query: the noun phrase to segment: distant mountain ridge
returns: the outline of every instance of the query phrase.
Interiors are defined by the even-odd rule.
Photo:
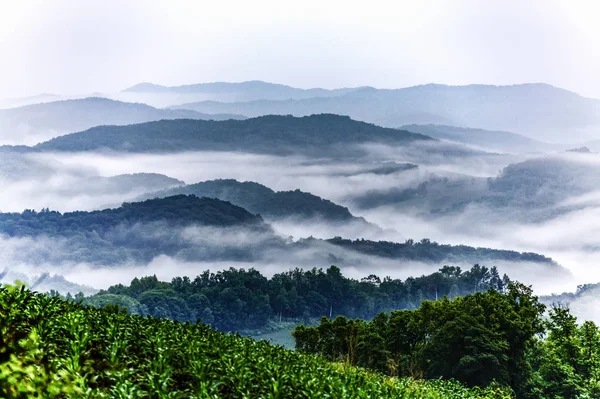
[[[276,100],[283,99],[295,99],[317,97],[326,97],[342,95],[360,89],[358,88],[345,88],[333,89],[313,88],[305,89],[297,88],[286,85],[254,80],[255,81],[233,82],[219,82],[203,83],[175,86],[165,86],[147,82],[137,84],[124,90],[123,93],[168,93],[191,94],[210,94],[214,96],[224,96],[223,100],[227,98],[239,101],[243,100],[266,99]]]
[[[400,258],[434,262],[463,262],[469,258],[482,261],[501,260],[524,262],[545,263],[557,268],[561,267],[552,259],[540,254],[505,250],[500,250],[462,245],[449,245],[439,244],[426,239],[416,242],[410,240],[404,243],[364,240],[350,240],[335,236],[335,238],[322,241],[361,253],[380,256],[380,257],[396,259]],[[321,241],[310,237],[302,242]],[[420,253],[419,248],[426,249]]]
[[[332,113],[348,115],[354,119],[374,123],[382,126],[395,127],[410,124],[437,124],[515,132],[543,141],[567,142],[593,136],[600,128],[600,100],[586,98],[572,92],[549,85],[536,83],[505,86],[479,85],[455,86],[432,84],[396,89],[360,88],[338,96],[277,100],[258,100],[243,102],[228,102],[204,101],[168,107],[172,109],[186,109],[209,113],[235,113],[253,117],[271,114],[302,116],[320,113]]]

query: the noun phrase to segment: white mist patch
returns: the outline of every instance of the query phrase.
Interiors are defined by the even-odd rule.
[[[72,169],[89,169],[101,176],[136,173],[158,173],[184,181],[189,184],[214,179],[232,179],[257,182],[277,191],[300,189],[346,206],[350,204],[349,197],[372,190],[381,190],[389,188],[406,188],[417,185],[434,175],[463,173],[470,171],[478,176],[495,176],[499,169],[515,159],[486,154],[466,158],[454,155],[438,155],[440,163],[431,162],[430,155],[422,153],[420,145],[397,147],[379,146],[379,151],[372,152],[364,159],[354,162],[348,160],[336,161],[314,159],[298,156],[276,156],[229,152],[196,152],[169,154],[77,153],[48,153],[32,155],[37,159],[45,161],[56,161]],[[384,161],[393,161],[399,163],[417,163],[420,167],[387,174],[370,173],[369,171]],[[443,144],[427,144],[429,151],[438,146]],[[420,163],[425,160],[429,160],[425,166]]]
[[[382,144],[367,144],[360,146],[367,151],[370,158],[378,160],[382,159],[393,161],[413,162],[422,166],[427,166],[431,171],[465,174],[477,177],[489,177],[496,176],[503,167],[536,156],[531,154],[527,155],[497,154],[474,150],[466,146],[442,141],[418,141],[409,145],[403,146],[390,146]]]

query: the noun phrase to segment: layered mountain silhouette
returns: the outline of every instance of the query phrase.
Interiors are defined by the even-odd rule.
[[[354,119],[389,127],[396,127],[409,124],[437,124],[515,132],[540,141],[565,142],[593,137],[600,127],[600,101],[583,97],[575,93],[545,84],[524,84],[508,86],[474,85],[456,86],[430,84],[399,89],[360,88],[341,95],[296,99],[264,99],[240,102],[203,101],[178,105],[170,108],[194,110],[199,112],[241,114],[251,117],[272,114],[302,116],[319,113],[332,113],[348,115]]]

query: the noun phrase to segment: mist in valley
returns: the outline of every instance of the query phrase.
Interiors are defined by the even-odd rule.
[[[118,207],[121,203],[162,188],[153,182],[136,186],[135,181],[127,182],[126,188],[115,186],[110,190],[98,185],[98,180],[126,174],[151,174],[159,177],[165,188],[217,179],[232,179],[257,182],[275,190],[303,190],[347,207],[354,216],[364,218],[370,225],[354,222],[330,223],[317,219],[267,219],[279,240],[292,242],[306,237],[363,239],[399,242],[427,238],[440,243],[540,253],[552,258],[565,269],[555,269],[533,264],[498,261],[481,263],[489,267],[496,266],[510,277],[532,285],[539,294],[574,290],[577,284],[600,280],[594,265],[600,258],[597,226],[593,222],[600,214],[594,180],[587,175],[575,176],[585,194],[565,197],[560,203],[548,205],[560,209],[567,205],[577,205],[577,209],[560,212],[547,220],[534,223],[506,219],[506,209],[498,209],[485,202],[472,201],[452,212],[431,213],[424,205],[430,192],[411,200],[422,206],[400,202],[371,207],[358,205],[356,199],[370,193],[412,189],[431,179],[447,179],[444,185],[473,180],[485,188],[489,179],[497,178],[504,167],[527,160],[527,155],[506,155],[476,151],[454,145],[428,143],[396,148],[369,144],[367,156],[356,160],[339,162],[325,158],[314,159],[302,156],[277,156],[231,152],[196,152],[173,154],[71,153],[35,153],[21,154],[30,171],[22,180],[12,175],[4,180],[0,208],[4,212],[20,212],[26,209],[48,208],[62,212]],[[219,260],[192,262],[167,256],[159,256],[146,264],[128,263],[113,267],[68,262],[61,264],[44,263],[32,264],[26,258],[46,253],[66,251],[61,240],[39,239],[17,239],[4,237],[1,242],[4,264],[13,264],[15,272],[37,275],[47,272],[60,275],[73,282],[98,289],[127,281],[136,276],[155,274],[163,279],[232,267],[254,267],[268,275],[293,268],[326,267],[338,261],[346,274],[359,278],[371,274],[401,278],[433,272],[444,265],[385,259],[333,248],[318,252],[286,251],[276,250],[265,253],[252,262]],[[202,240],[205,247],[246,242],[246,238],[261,239],[231,230],[214,231],[188,230],[181,237]],[[591,173],[598,162],[595,155],[561,154],[552,156],[589,166]],[[412,164],[418,167],[400,168],[376,172],[382,164],[389,166],[392,161],[395,165]],[[510,212],[528,212],[527,208],[509,208]],[[539,159],[541,155],[532,155],[529,159]],[[208,242],[206,237],[213,237],[216,241]],[[458,264],[465,269],[470,264]]]

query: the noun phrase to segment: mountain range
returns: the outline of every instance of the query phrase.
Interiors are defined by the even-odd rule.
[[[62,213],[46,210],[39,212],[28,210],[21,213],[0,213],[0,234],[6,245],[15,239],[13,259],[19,262],[41,265],[49,264],[64,268],[81,263],[92,265],[117,267],[129,264],[146,264],[161,256],[168,256],[182,262],[252,262],[256,264],[303,265],[313,267],[328,261],[342,267],[372,268],[393,267],[398,272],[411,267],[415,262],[437,268],[446,262],[462,265],[467,265],[482,262],[510,264],[514,262],[527,262],[541,272],[569,274],[550,258],[537,254],[463,246],[443,245],[426,239],[416,242],[395,243],[383,241],[348,240],[338,237],[328,240],[309,238],[290,242],[275,234],[270,226],[259,215],[255,215],[242,208],[222,200],[181,195],[166,198],[127,203],[117,208],[89,212],[83,211]]]
[[[370,87],[358,88],[339,95],[306,98],[264,99],[230,102],[212,100],[173,105],[171,109],[184,109],[207,113],[241,114],[250,117],[272,114],[303,116],[322,113],[332,113],[350,116],[354,119],[369,122],[388,127],[397,127],[409,124],[435,124],[515,132],[536,140],[561,143],[591,139],[600,127],[600,100],[586,98],[572,92],[545,84],[523,84],[508,86],[479,85],[451,86],[436,84],[429,84],[399,89],[377,89]]]
[[[255,80],[236,83],[224,82],[203,83],[175,86],[164,86],[146,82],[137,84],[122,91],[122,93],[165,94],[177,94],[183,96],[205,96],[206,99],[216,100],[225,102],[242,101],[249,101],[263,99],[274,100],[297,99],[320,97],[332,97],[342,95],[359,89],[361,88],[341,88],[332,90],[320,88],[301,89],[282,84],[278,84]]]
[[[504,86],[480,85],[454,86],[432,84],[396,89],[378,89],[367,86],[363,87],[332,89],[305,89],[259,81],[237,83],[217,82],[168,87],[150,83],[141,83],[117,93],[93,93],[96,97],[54,101],[65,97],[45,95],[11,101],[15,104],[39,101],[45,103],[0,110],[0,135],[4,144],[31,144],[64,134],[83,130],[100,125],[124,125],[164,119],[239,119],[268,115],[286,115],[303,116],[326,113],[345,115],[357,120],[395,128],[411,125],[444,125],[444,133],[458,139],[470,137],[480,142],[479,135],[512,149],[514,140],[532,149],[549,148],[544,143],[580,144],[594,139],[600,130],[600,100],[586,98],[569,91],[541,83]],[[520,137],[508,135],[502,138],[499,132],[509,132],[522,135],[535,141],[526,144]],[[457,128],[484,129],[495,133],[486,133],[482,130],[464,131],[459,135],[457,130],[448,132],[450,126]]]

